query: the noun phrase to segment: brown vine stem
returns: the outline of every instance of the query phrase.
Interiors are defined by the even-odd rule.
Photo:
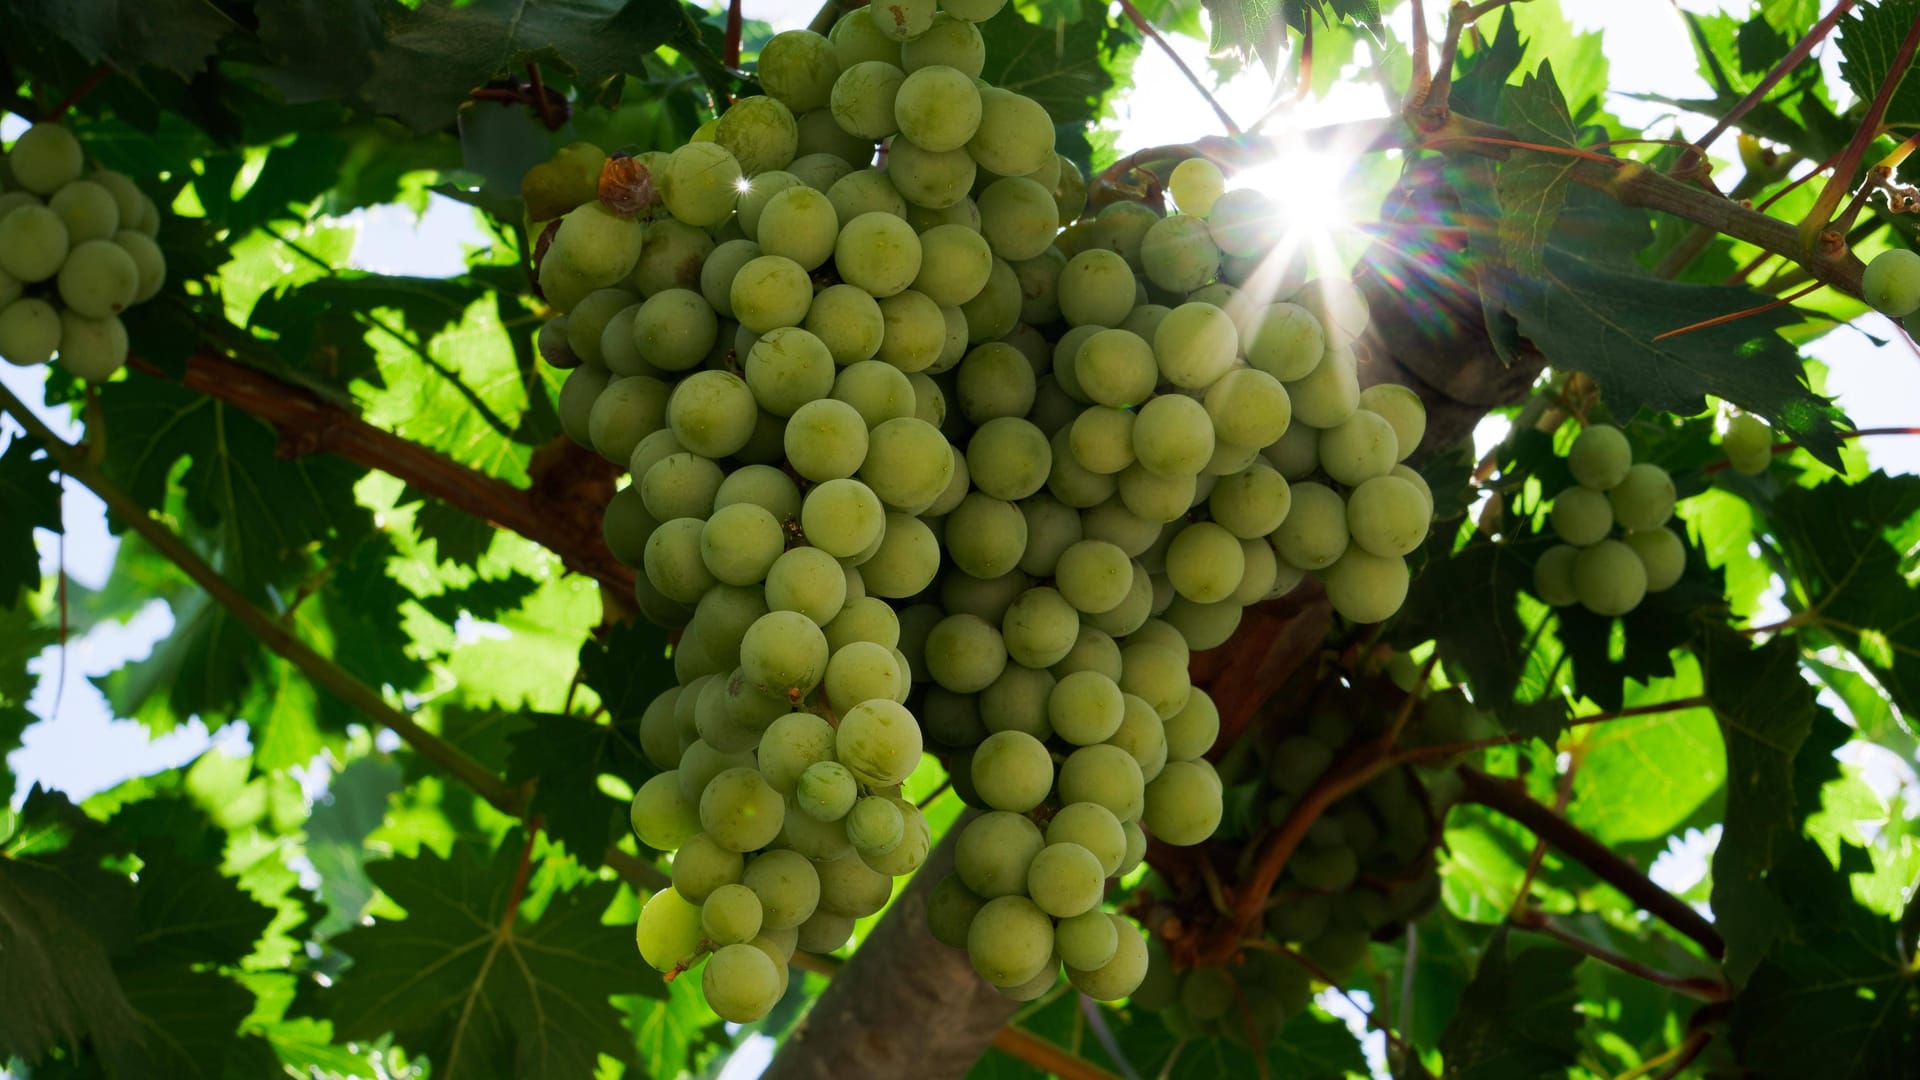
[[[635,582],[634,571],[618,561],[599,538],[597,529],[587,529],[567,513],[563,498],[545,499],[537,489],[520,489],[469,468],[417,443],[368,424],[348,409],[257,369],[205,351],[190,356],[182,382],[188,388],[232,405],[275,426],[280,436],[279,453],[293,457],[325,452],[402,479],[421,492],[542,545],[559,556],[569,569],[594,578],[616,592],[630,592]],[[137,372],[165,379],[165,373],[136,359],[129,366]]]
[[[1239,137],[1242,131],[1218,100],[1178,54],[1174,50],[1169,42],[1146,20],[1131,0],[1119,0],[1122,10],[1138,30],[1160,47],[1187,80],[1204,99],[1220,121],[1230,136]]]
[[[527,836],[520,854],[515,877],[510,890],[504,914],[498,931],[501,936],[510,936],[530,877],[532,855],[537,838],[543,826],[543,819],[536,814],[527,822]]]
[[[298,668],[308,679],[395,733],[417,753],[449,772],[497,809],[516,817],[521,815],[525,795],[454,746],[420,727],[413,719],[387,703],[380,694],[298,638],[254,604],[197,553],[88,460],[84,448],[64,442],[12,393],[0,386],[0,410],[12,414],[45,448],[62,471],[98,495],[110,511],[188,576],[268,648]]]
[[[1470,4],[1463,0],[1457,0],[1449,10],[1447,29],[1438,60],[1433,69],[1433,78],[1430,86],[1419,89],[1418,95],[1409,94],[1409,111],[1437,120],[1445,114],[1449,105],[1451,83],[1460,40],[1465,29],[1483,16],[1508,5],[1527,0],[1484,0],[1477,4]],[[1424,33],[1423,27],[1417,32]]]
[[[1515,926],[1551,937],[1573,949],[1632,976],[1703,1001],[1723,1001],[1731,996],[1731,988],[1723,981],[1709,978],[1680,976],[1656,969],[1592,942],[1568,929],[1553,917],[1530,909],[1515,911],[1509,921]]]
[[[1701,156],[1709,146],[1763,100],[1765,96],[1788,74],[1808,57],[1813,49],[1830,34],[1837,22],[1855,6],[1857,0],[1840,0],[1831,11],[1816,23],[1753,89],[1693,145]]]
[[[729,0],[724,33],[722,63],[730,69],[736,69],[740,67],[743,23],[743,0]]]
[[[111,66],[103,63],[93,69],[60,101],[49,110],[43,119],[47,122],[55,122],[63,119],[68,112],[109,77],[113,70]]]
[[[1818,238],[1853,185],[1855,174],[1868,148],[1879,135],[1882,120],[1895,90],[1909,74],[1916,48],[1920,48],[1920,17],[1916,17],[1909,29],[1859,127],[1843,152],[1832,175],[1823,187],[1813,206],[1799,224],[1798,235],[1803,251],[1814,253]]]
[[[1062,1080],[1120,1080],[1116,1075],[1094,1065],[1056,1045],[1025,1030],[1014,1026],[1004,1026],[996,1033],[993,1040],[993,1047]]]
[[[1718,959],[1724,956],[1725,944],[1714,925],[1681,900],[1652,882],[1645,873],[1555,812],[1529,797],[1520,785],[1463,765],[1455,770],[1464,783],[1466,800],[1491,808],[1549,841],[1553,846],[1626,895],[1634,903],[1698,944],[1709,956]]]

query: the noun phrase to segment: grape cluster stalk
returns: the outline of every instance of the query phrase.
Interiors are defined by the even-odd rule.
[[[71,130],[49,121],[27,129],[0,163],[0,357],[18,366],[40,365],[55,360],[76,377],[103,381],[125,365],[129,349],[128,332],[118,316],[130,306],[153,299],[166,281],[166,261],[156,241],[160,223],[158,205],[124,174],[102,168],[88,172],[84,149]]]
[[[644,845],[673,853],[672,885],[648,899],[635,931],[646,962],[675,976],[696,969],[714,1011],[738,1023],[763,1017],[784,993],[794,951],[836,951],[929,855],[929,822],[903,792],[931,751],[977,816],[960,825],[955,870],[929,897],[929,929],[1005,995],[1029,1001],[1065,978],[1097,1000],[1129,996],[1148,974],[1148,946],[1137,923],[1107,908],[1111,884],[1140,868],[1149,843],[1200,845],[1222,822],[1223,786],[1210,760],[1220,715],[1188,676],[1190,652],[1227,642],[1247,606],[1285,594],[1313,573],[1346,619],[1374,623],[1397,611],[1432,514],[1432,494],[1405,462],[1424,434],[1425,408],[1404,386],[1359,387],[1355,347],[1369,312],[1349,281],[1307,278],[1276,254],[1285,224],[1264,194],[1232,189],[1212,162],[1185,164],[1170,178],[1178,214],[1123,200],[1090,212],[1083,174],[1054,150],[1055,125],[1039,102],[980,80],[987,56],[979,27],[1005,0],[925,0],[852,10],[825,35],[791,30],[767,42],[755,72],[766,95],[738,99],[681,147],[623,156],[576,144],[527,174],[522,191],[542,240],[537,282],[559,314],[538,331],[537,351],[567,374],[558,409],[567,434],[630,472],[604,517],[609,548],[638,569],[637,606],[674,633],[675,682],[638,717],[641,746],[660,771],[635,794],[631,824]]]

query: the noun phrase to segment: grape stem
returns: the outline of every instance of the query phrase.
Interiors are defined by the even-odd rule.
[[[1512,925],[1548,936],[1573,949],[1632,976],[1703,1001],[1725,1001],[1732,995],[1732,989],[1723,981],[1715,978],[1681,976],[1655,969],[1586,939],[1570,930],[1553,917],[1527,908],[1516,912],[1508,919]]]
[[[1881,123],[1894,92],[1907,76],[1920,42],[1920,17],[1916,17],[1910,26],[1873,100],[1812,207],[1798,225],[1798,234],[1803,252],[1814,255],[1818,250],[1819,239],[1845,195],[1851,190],[1856,172],[1868,149],[1880,134]]]
[[[1688,160],[1704,158],[1705,148],[1709,146],[1763,100],[1782,79],[1807,58],[1815,47],[1829,35],[1842,17],[1854,8],[1857,0],[1838,0],[1833,9],[1815,24],[1745,97],[1730,110],[1704,135],[1691,146],[1690,153],[1676,163],[1676,169],[1694,164]]]
[[[49,109],[44,117],[44,122],[58,122],[77,104],[107,79],[114,72],[110,65],[102,63],[90,71],[64,98]]]
[[[1736,321],[1789,305],[1826,286],[1824,282],[1815,281],[1785,296],[1768,303],[1715,317],[1655,335],[1652,340],[1656,342],[1700,330]]]
[[[1843,441],[1865,437],[1894,436],[1911,436],[1920,435],[1920,427],[1882,427],[1839,432],[1838,437]],[[1766,626],[1746,628],[1741,633],[1752,634],[1799,625],[1793,618]],[[1723,459],[1703,466],[1702,473],[1713,474],[1731,467],[1730,460]],[[1774,443],[1771,452],[1776,455],[1791,452],[1799,445],[1791,440]]]
[[[532,855],[536,841],[543,826],[543,819],[538,815],[534,815],[527,821],[527,836],[520,855],[515,877],[499,928],[499,935],[506,938],[511,935],[530,875]]]
[[[1464,765],[1455,770],[1465,786],[1465,799],[1497,812],[1525,827],[1617,889],[1635,903],[1699,945],[1711,958],[1723,958],[1726,944],[1714,926],[1690,906],[1653,882],[1644,872],[1551,809],[1530,798],[1519,784]]]
[[[88,459],[85,448],[62,441],[17,397],[0,385],[0,410],[12,415],[44,447],[60,470],[98,495],[116,517],[181,570],[267,647],[301,671],[309,680],[393,732],[414,751],[445,770],[501,811],[516,817],[522,815],[528,791],[514,787],[456,747],[423,728],[410,717],[387,703],[381,694],[305,643],[254,603]]]

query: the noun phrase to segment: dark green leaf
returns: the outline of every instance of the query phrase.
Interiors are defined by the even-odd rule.
[[[506,778],[511,783],[539,780],[528,813],[541,816],[549,833],[585,864],[598,865],[607,847],[623,830],[625,806],[601,791],[597,780],[603,773],[617,776],[632,789],[654,771],[639,748],[636,723],[631,717],[612,723],[599,723],[576,716],[536,713],[530,715],[531,727],[511,736]]]
[[[54,463],[46,456],[35,458],[37,447],[23,437],[15,437],[0,453],[0,505],[7,508],[4,523],[0,523],[0,608],[13,606],[21,591],[37,591],[40,581],[39,557],[34,536],[36,528],[61,532],[60,504],[62,491],[54,476]]]
[[[1133,43],[1126,34],[1109,24],[1101,8],[1092,16],[1066,25],[1061,31],[1026,22],[1012,4],[980,26],[989,59],[981,76],[993,85],[1028,96],[1044,106],[1057,125],[1087,125],[1096,118],[1104,95],[1115,83],[1107,67],[1123,47]]]
[[[1523,275],[1538,273],[1545,247],[1567,197],[1569,177],[1578,158],[1518,148],[1499,169],[1497,189],[1502,212],[1500,223],[1501,246],[1510,262]],[[1551,146],[1572,147],[1576,144],[1573,123],[1548,61],[1542,63],[1538,72],[1523,79],[1518,86],[1506,86],[1501,97],[1500,122],[1520,140]]]
[[[1583,1020],[1576,1009],[1580,996],[1574,975],[1583,958],[1578,952],[1556,945],[1538,945],[1513,953],[1505,930],[1497,932],[1480,959],[1479,967],[1461,999],[1459,1009],[1439,1042],[1450,1080],[1505,1080],[1509,1078],[1558,1076],[1572,1066],[1579,1050],[1577,1034]]]
[[[1894,64],[1904,40],[1920,19],[1920,0],[1885,0],[1858,8],[1857,17],[1844,20],[1839,27],[1839,48],[1843,59],[1839,69],[1843,78],[1860,102],[1874,101],[1890,74],[1894,74]],[[1920,123],[1920,80],[1912,77],[1917,65],[1910,61],[1897,75],[1900,80],[1881,119],[1884,126],[1909,127]]]
[[[227,16],[205,0],[24,0],[10,7],[9,20],[19,27],[34,27],[21,32],[48,34],[65,42],[89,62],[108,63],[128,71],[147,65],[162,68],[185,79],[194,76],[233,26]]]
[[[275,63],[260,70],[260,78],[276,87],[290,103],[343,98],[352,94],[372,73],[372,54],[381,41],[382,27],[378,0],[257,0],[253,9],[259,21],[259,40],[272,52]]]
[[[599,882],[554,894],[536,922],[519,913],[518,872],[522,839],[511,835],[487,863],[463,844],[447,859],[430,853],[373,864],[368,870],[375,882],[408,916],[353,929],[333,941],[355,964],[330,987],[311,993],[312,1004],[333,1021],[338,1039],[373,1039],[390,1032],[412,1051],[433,1059],[435,1076],[577,1077],[594,1073],[599,1054],[634,1064],[635,1046],[608,997],[615,994],[662,994],[664,985],[635,957],[630,928],[603,925],[600,917],[617,892],[615,884]]]
[[[615,626],[603,635],[589,639],[581,648],[579,663],[582,681],[597,693],[608,710],[620,722],[635,722],[651,701],[675,683],[671,662],[668,658],[666,636],[659,628],[641,619]]]
[[[363,91],[375,109],[398,117],[422,133],[442,128],[469,91],[503,75],[518,77],[525,63],[553,64],[572,72],[579,84],[592,84],[617,74],[644,74],[644,59],[673,34],[682,17],[674,0],[581,0],[565,4],[530,4],[522,0],[483,0],[457,5],[444,0],[428,0],[412,11],[388,11],[384,46],[374,56],[373,72]]]
[[[1756,648],[1730,629],[1710,630],[1700,654],[1705,691],[1720,724],[1727,755],[1726,828],[1713,857],[1713,904],[1717,925],[1726,940],[1728,972],[1739,980],[1754,969],[1781,928],[1785,915],[1779,899],[1763,882],[1778,853],[1797,832],[1795,781],[1796,759],[1814,724],[1813,691],[1800,674],[1797,649],[1780,639]]]
[[[1897,706],[1910,715],[1920,712],[1920,591],[1903,574],[1903,550],[1894,543],[1894,532],[1920,514],[1920,475],[1891,476],[1877,472],[1852,485],[1835,478],[1812,488],[1791,488],[1773,503],[1773,525],[1807,609],[1802,618],[1839,641],[1863,664]]]

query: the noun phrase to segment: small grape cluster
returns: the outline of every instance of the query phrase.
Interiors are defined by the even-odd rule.
[[[542,229],[537,282],[561,314],[539,330],[537,351],[568,374],[557,407],[564,431],[631,474],[605,511],[605,538],[617,557],[642,569],[635,596],[643,615],[676,631],[675,681],[639,718],[641,747],[661,772],[635,795],[631,821],[643,843],[674,854],[672,886],[647,901],[636,932],[644,958],[665,972],[706,964],[701,983],[714,1010],[740,1023],[763,1016],[782,993],[792,951],[833,951],[929,854],[927,822],[900,789],[928,747],[944,757],[956,793],[983,812],[960,826],[955,872],[930,894],[930,928],[1005,994],[1029,1000],[1065,975],[1093,998],[1123,998],[1146,974],[1146,946],[1136,925],[1101,908],[1109,882],[1141,865],[1150,835],[1171,846],[1200,844],[1221,822],[1223,787],[1207,760],[1220,719],[1188,674],[1189,651],[1223,644],[1247,605],[1288,592],[1313,570],[1350,619],[1385,619],[1406,594],[1405,554],[1425,536],[1432,500],[1403,460],[1425,429],[1420,399],[1400,387],[1359,388],[1354,340],[1366,325],[1365,302],[1348,282],[1274,281],[1267,257],[1277,238],[1273,205],[1201,161],[1175,176],[1184,214],[1118,201],[1089,218],[1083,176],[1054,150],[1055,125],[1035,100],[984,83],[983,21],[1005,0],[915,0],[848,12],[827,36],[792,30],[767,42],[756,72],[767,95],[741,98],[680,148],[605,159],[594,146],[571,146],[524,180],[529,213],[562,215]]]
[[[41,364],[55,358],[76,377],[105,380],[124,365],[129,347],[127,332],[118,315],[128,307],[151,299],[165,282],[166,261],[154,239],[160,226],[158,206],[124,174],[99,168],[88,176],[82,146],[70,130],[56,123],[39,123],[23,133],[0,164],[0,356],[19,366]]]
[[[1663,591],[1678,582],[1686,567],[1685,543],[1667,525],[1674,511],[1676,491],[1669,473],[1655,464],[1634,462],[1628,438],[1616,426],[1590,425],[1573,441],[1567,461],[1576,483],[1555,496],[1548,520],[1562,542],[1546,551],[1534,567],[1534,593],[1555,608],[1578,603],[1595,614],[1609,617],[1627,614],[1637,607],[1648,593]]]
[[[1157,1011],[1178,1037],[1220,1036],[1271,1044],[1289,1019],[1307,1009],[1315,977],[1346,978],[1364,956],[1370,941],[1397,931],[1432,905],[1440,893],[1434,849],[1438,817],[1417,769],[1404,765],[1389,769],[1320,812],[1286,861],[1256,931],[1287,950],[1244,949],[1232,964],[1179,968],[1159,938],[1150,947],[1150,974],[1133,997],[1134,1005]],[[1357,756],[1381,753],[1380,738],[1397,730],[1396,747],[1460,745],[1493,732],[1496,726],[1456,689],[1429,689],[1412,701],[1423,672],[1403,653],[1394,653],[1384,667],[1371,662],[1335,681],[1311,671],[1296,677],[1308,686],[1304,704],[1270,713],[1273,729],[1238,766],[1233,782],[1253,788],[1250,819],[1228,825],[1228,843],[1197,851],[1193,857],[1215,859],[1214,875],[1231,876],[1242,851],[1262,849],[1270,832],[1286,827],[1313,788]],[[1145,904],[1149,919],[1187,934],[1206,929],[1219,915],[1197,872],[1158,883]]]

